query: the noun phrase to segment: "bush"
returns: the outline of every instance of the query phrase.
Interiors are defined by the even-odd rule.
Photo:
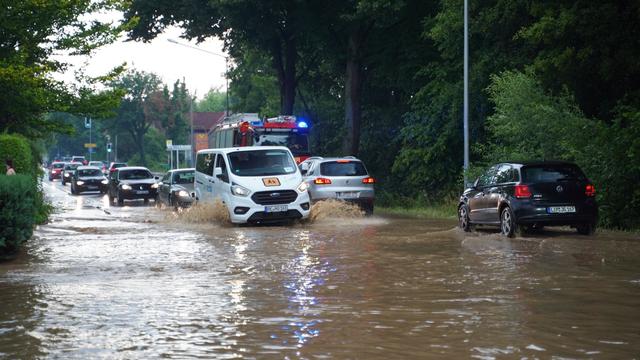
[[[6,176],[2,175],[0,178],[0,256],[13,253],[19,249],[20,245],[31,237],[36,220],[37,205],[35,199],[38,194],[38,190],[31,176],[25,175]]]
[[[34,163],[31,148],[29,141],[20,135],[10,134],[0,134],[0,160],[2,163],[1,173],[4,174],[5,170],[4,165],[5,161],[9,159],[13,161],[13,166],[17,173],[24,174],[36,175],[35,170],[37,166]]]

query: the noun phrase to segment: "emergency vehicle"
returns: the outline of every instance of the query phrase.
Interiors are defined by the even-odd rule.
[[[284,146],[290,149],[297,163],[301,162],[310,157],[309,142],[309,127],[307,122],[294,116],[282,116],[260,119],[257,113],[237,113],[226,118],[209,132],[209,148],[222,148],[252,146]]]

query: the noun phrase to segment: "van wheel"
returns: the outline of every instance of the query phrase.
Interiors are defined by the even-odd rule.
[[[516,220],[510,207],[507,206],[502,210],[500,220],[502,221],[500,223],[501,233],[506,236],[511,238],[515,236],[518,230]]]
[[[580,224],[575,228],[577,228],[577,232],[582,235],[593,235],[595,232],[596,228],[596,224],[593,222],[587,222],[589,223]]]
[[[464,231],[467,232],[471,231],[471,227],[470,223],[468,206],[464,204],[463,204],[459,207],[458,212],[459,227]]]

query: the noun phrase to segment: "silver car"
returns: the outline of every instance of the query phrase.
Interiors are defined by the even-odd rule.
[[[168,206],[179,207],[187,207],[191,205],[195,199],[194,192],[195,168],[187,168],[185,169],[177,169],[168,171],[162,178],[158,190],[158,199]]]
[[[327,199],[337,199],[355,203],[357,204],[369,215],[373,213],[375,197],[374,185],[375,181],[369,174],[365,166],[361,160],[351,156],[345,157],[334,157],[330,158],[312,157],[301,163],[299,167],[303,175],[304,180],[309,186],[309,192],[312,202]]]

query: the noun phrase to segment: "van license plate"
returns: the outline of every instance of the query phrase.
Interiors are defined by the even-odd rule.
[[[358,198],[358,192],[338,192],[336,196],[340,199],[351,199]]]
[[[547,212],[551,214],[573,213],[577,212],[576,211],[575,206],[557,206],[555,207],[549,207],[547,208]]]
[[[272,212],[284,212],[288,211],[288,205],[284,204],[286,205],[271,205],[265,206],[265,212],[271,213]]]

